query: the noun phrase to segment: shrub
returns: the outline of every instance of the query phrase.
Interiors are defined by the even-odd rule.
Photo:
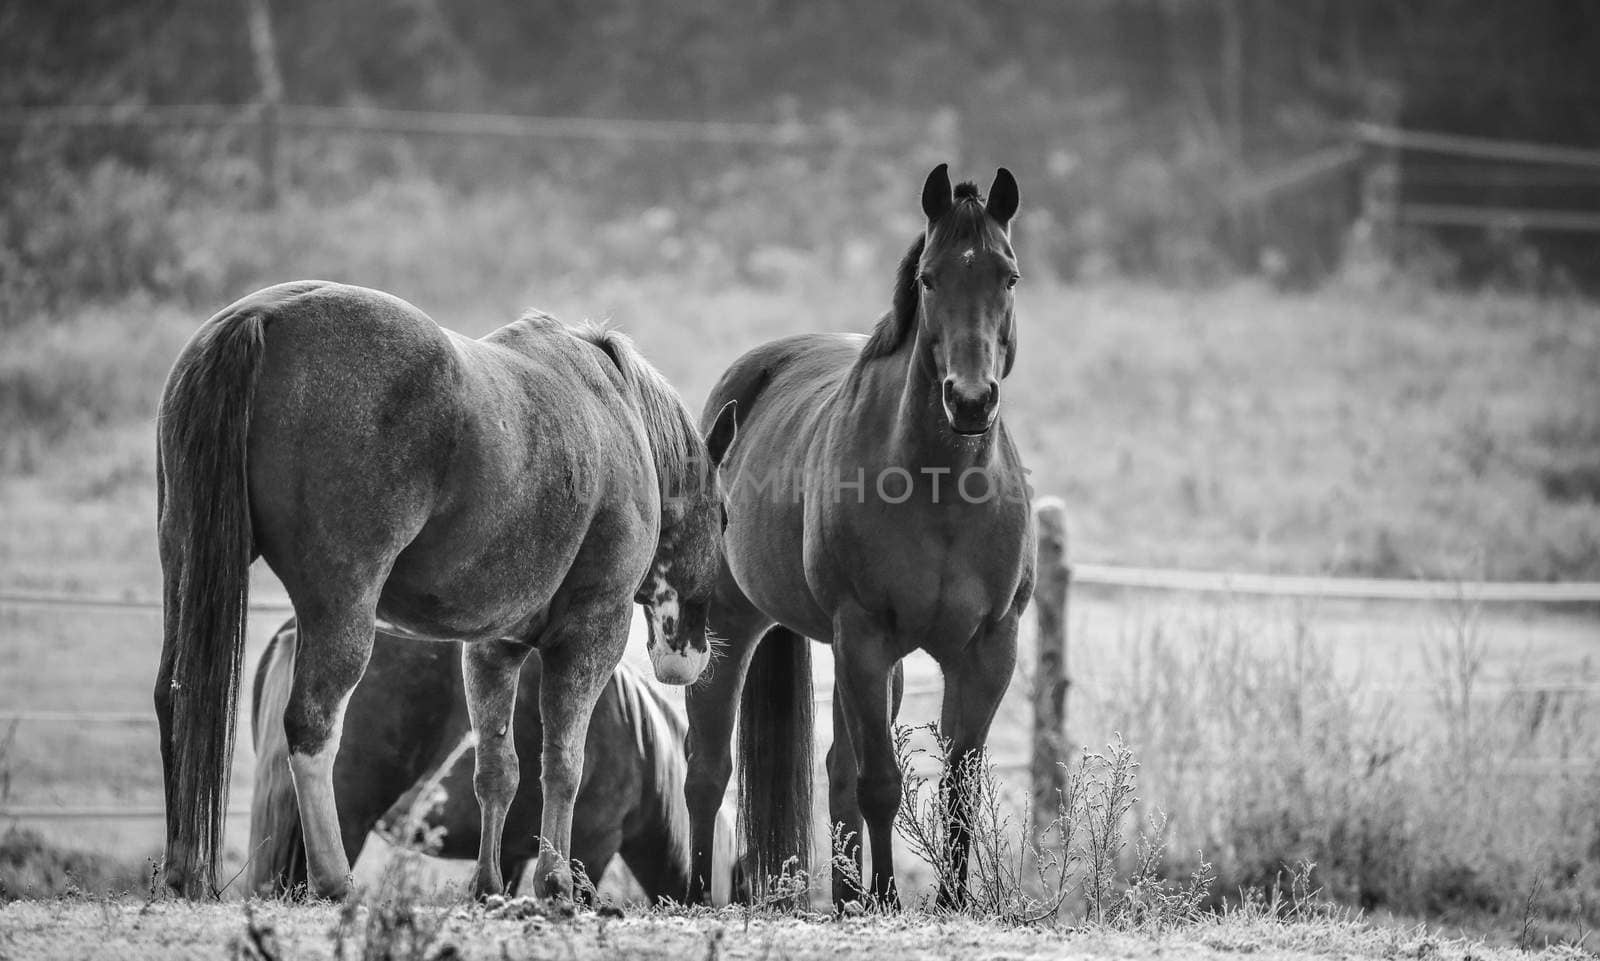
[[[72,895],[117,894],[140,890],[146,885],[142,867],[100,854],[61,847],[50,842],[36,831],[11,826],[0,839],[0,902],[29,898],[45,898]]]

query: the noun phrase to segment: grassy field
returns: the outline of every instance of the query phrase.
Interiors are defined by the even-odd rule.
[[[1034,488],[1066,498],[1074,557],[1095,561],[1250,570],[1541,579],[1600,577],[1600,309],[1576,302],[1388,290],[1327,290],[1315,295],[1281,295],[1251,282],[1187,292],[1120,283],[1070,287],[1040,277],[1020,293],[1023,351],[1004,395],[1006,421],[1022,445]],[[189,332],[213,309],[135,298],[5,330],[0,362],[0,426],[11,440],[0,455],[0,505],[9,521],[0,543],[6,582],[144,588],[155,584],[149,533],[153,525],[152,413],[165,371]],[[888,262],[876,272],[843,280],[810,275],[780,288],[687,289],[670,277],[606,278],[581,290],[557,283],[491,306],[433,301],[407,283],[388,284],[447,324],[480,335],[534,303],[566,319],[609,318],[633,335],[694,406],[733,357],[772,336],[807,329],[866,330],[887,300]],[[284,273],[374,282],[370,277],[306,264]]]
[[[1600,307],[1579,300],[1434,290],[1399,277],[1378,285],[1337,281],[1314,293],[1284,293],[1252,280],[1181,289],[1112,278],[1070,284],[1029,266],[1027,220],[1019,229],[1021,354],[1003,397],[1036,489],[1066,499],[1073,559],[1238,570],[1547,579],[1600,577]],[[825,244],[854,211],[851,198],[818,195],[815,212],[794,199],[768,224],[746,204],[713,208],[703,224],[657,209],[589,223],[570,199],[538,183],[521,192],[455,192],[418,178],[377,179],[337,200],[291,193],[277,211],[208,207],[114,169],[83,185],[82,224],[52,225],[66,297],[0,303],[0,587],[153,598],[160,582],[154,547],[153,409],[168,365],[197,323],[229,300],[267,282],[311,275],[377,286],[411,299],[445,325],[480,335],[534,304],[568,320],[606,317],[631,334],[695,406],[731,359],[763,340],[800,330],[866,330],[889,299],[888,279],[912,220],[897,213]],[[1134,593],[1077,593],[1072,614],[1072,737],[1098,747],[1120,733],[1142,762],[1138,820],[1169,812],[1167,868],[1180,875],[1205,858],[1217,867],[1219,900],[1247,885],[1272,885],[1296,860],[1317,860],[1320,883],[1343,902],[1508,932],[1530,902],[1538,929],[1565,938],[1600,920],[1600,726],[1590,694],[1564,687],[1596,683],[1595,612],[1196,602]],[[0,708],[144,712],[155,662],[157,615],[0,608]],[[152,732],[144,727],[28,725],[0,732],[0,804],[151,806],[160,803]],[[137,861],[152,851],[158,823],[55,825],[51,839]],[[995,732],[994,756],[1013,761],[1026,753],[1027,654]],[[91,285],[103,262],[161,282]],[[88,908],[61,905],[8,909],[17,920]],[[279,620],[266,614],[252,620],[253,650]],[[923,659],[912,665],[914,686],[937,680]],[[908,721],[931,719],[931,701],[910,704]],[[195,914],[194,932],[237,923]],[[258,595],[278,592],[269,574],[257,570]],[[814,242],[784,246],[795,222]],[[242,751],[235,784],[248,785]]]
[[[1583,951],[1563,945],[1525,950],[1433,936],[1419,928],[1382,927],[1340,918],[1315,918],[1286,922],[1253,914],[1194,923],[1174,930],[1138,931],[1004,927],[978,921],[919,914],[832,920],[824,916],[744,915],[741,911],[652,911],[609,920],[592,915],[558,921],[489,919],[480,908],[422,909],[423,927],[436,934],[428,953],[396,953],[394,958],[559,958],[568,961],[620,957],[688,959],[829,959],[841,956],[905,959],[952,957],[1014,961],[1057,958],[1114,959],[1156,956],[1196,961],[1251,955],[1272,961],[1308,958],[1421,959],[1428,961],[1508,961],[1512,958],[1581,959]],[[10,956],[48,961],[106,957],[216,958],[236,944],[269,944],[284,961],[344,957],[362,949],[370,908],[342,921],[339,909],[255,902],[248,917],[242,905],[194,906],[170,903],[68,901],[19,903],[0,907],[0,948]]]

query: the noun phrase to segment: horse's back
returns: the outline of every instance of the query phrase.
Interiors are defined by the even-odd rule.
[[[843,333],[810,333],[790,336],[765,343],[743,354],[729,367],[712,391],[702,414],[702,431],[708,431],[722,407],[729,401],[738,401],[740,426],[750,424],[775,404],[792,410],[796,401],[815,401],[835,389],[854,362],[865,339],[862,335]],[[743,447],[736,445],[730,455],[736,462]]]

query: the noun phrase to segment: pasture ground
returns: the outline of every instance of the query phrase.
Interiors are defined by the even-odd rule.
[[[1068,285],[1031,266],[1023,233],[1019,360],[1003,403],[1036,489],[1065,498],[1074,559],[1256,571],[1549,579],[1600,577],[1600,307],[1578,299],[1436,291],[1400,276],[1383,285],[1336,281],[1317,293],[1284,293],[1250,280],[1182,290],[1110,278]],[[1223,894],[1271,881],[1297,859],[1317,860],[1337,898],[1431,916],[1486,917],[1505,931],[1533,882],[1543,878],[1537,913],[1569,932],[1600,917],[1598,719],[1591,694],[1549,687],[1596,682],[1596,612],[1251,602],[1080,590],[1072,608],[1070,735],[1094,748],[1121,734],[1142,762],[1140,820],[1158,808],[1171,814],[1170,868],[1181,876],[1199,856],[1217,861]],[[154,538],[153,415],[165,371],[199,321],[231,299],[265,283],[312,275],[376,286],[409,298],[447,326],[480,335],[536,304],[564,319],[609,318],[634,337],[694,406],[737,354],[769,338],[804,330],[866,330],[886,305],[901,229],[857,264],[828,247],[788,251],[780,269],[752,272],[756,252],[709,246],[704,266],[662,269],[654,256],[665,241],[627,221],[594,224],[537,196],[488,190],[457,194],[420,179],[326,205],[294,201],[273,212],[186,206],[166,221],[186,284],[162,294],[115,292],[2,311],[0,323],[0,588],[150,598],[160,593]],[[0,608],[0,710],[147,711],[159,637],[158,614]],[[155,740],[148,726],[26,724],[0,731],[0,804],[159,808]],[[159,820],[38,823],[52,842],[140,862],[159,844]],[[1027,751],[1027,650],[991,742],[1000,762]],[[563,261],[562,230],[586,237],[584,264]],[[235,764],[235,806],[247,798],[249,750]],[[921,658],[910,665],[912,686],[936,684],[934,666]],[[252,657],[281,614],[254,617]],[[935,705],[926,697],[907,704],[907,721],[931,720]],[[269,573],[258,569],[256,597],[282,596]],[[243,819],[230,829],[238,860]]]
[[[454,945],[460,958],[562,959],[572,961],[617,957],[679,959],[826,959],[856,957],[894,961],[944,957],[986,961],[1074,958],[1092,961],[1158,957],[1175,961],[1204,961],[1248,955],[1266,961],[1301,959],[1417,959],[1421,961],[1509,961],[1513,958],[1583,959],[1583,951],[1564,945],[1533,952],[1471,940],[1440,938],[1414,927],[1382,926],[1340,918],[1316,918],[1287,922],[1245,915],[1208,920],[1161,932],[1003,927],[978,921],[913,913],[834,920],[826,916],[745,915],[738,910],[650,911],[610,920],[587,914],[567,921],[488,920],[478,908],[430,909],[444,920],[438,945]],[[239,904],[199,906],[169,902],[143,906],[137,901],[18,902],[0,908],[0,957],[47,961],[87,958],[215,958],[228,956],[247,931],[246,908]],[[284,961],[342,957],[332,933],[340,928],[339,908],[252,901],[254,924],[270,929]]]

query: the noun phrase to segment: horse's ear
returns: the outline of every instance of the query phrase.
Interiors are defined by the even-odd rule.
[[[1008,169],[1002,167],[997,170],[996,176],[990,190],[986,206],[986,212],[1003,227],[1008,227],[1010,221],[1017,211],[1019,204],[1019,193],[1016,181]]]
[[[953,202],[952,189],[948,174],[948,164],[941,163],[930,172],[924,186],[922,194],[922,207],[926,217],[930,223],[938,220],[951,209]]]
[[[714,466],[719,466],[736,438],[737,432],[737,400],[730,400],[722,407],[705,439],[709,457]]]

